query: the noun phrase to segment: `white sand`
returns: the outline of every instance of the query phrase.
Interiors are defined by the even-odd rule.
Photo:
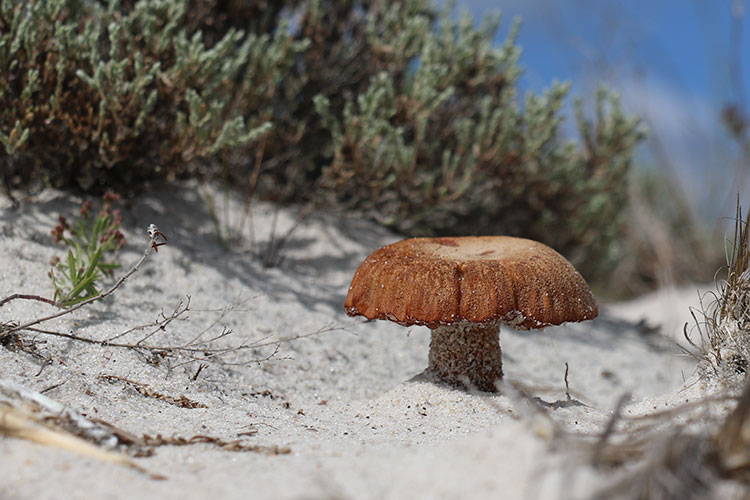
[[[41,392],[61,403],[137,435],[190,436],[207,435],[230,441],[249,431],[244,441],[258,445],[288,447],[292,453],[280,455],[225,451],[208,444],[158,447],[152,457],[135,459],[141,467],[167,477],[156,481],[144,473],[17,439],[0,439],[0,499],[70,498],[469,498],[562,498],[589,494],[611,479],[582,465],[579,454],[548,441],[551,424],[575,434],[599,433],[616,401],[628,391],[636,408],[673,404],[686,398],[680,387],[694,373],[695,361],[681,353],[672,339],[636,324],[643,315],[651,326],[674,321],[672,313],[697,304],[697,296],[603,308],[598,320],[532,332],[501,331],[506,383],[524,384],[528,395],[545,405],[555,424],[534,417],[534,410],[509,388],[503,395],[474,394],[417,377],[427,364],[428,329],[352,319],[343,314],[343,304],[349,281],[359,262],[373,250],[398,238],[393,234],[356,218],[317,213],[307,218],[288,239],[280,266],[265,269],[259,259],[278,211],[277,236],[293,225],[295,212],[255,203],[241,243],[228,253],[218,245],[206,206],[196,189],[188,187],[178,192],[162,192],[133,200],[123,212],[128,245],[120,257],[126,268],[138,260],[147,241],[144,229],[153,222],[170,238],[120,290],[104,301],[40,326],[102,340],[171,312],[181,299],[191,296],[191,313],[148,338],[151,344],[182,344],[219,319],[207,335],[217,335],[225,325],[234,332],[219,343],[228,346],[326,331],[280,344],[242,351],[230,358],[235,361],[271,359],[239,366],[210,364],[192,381],[199,363],[176,360],[155,365],[133,351],[38,335],[39,356],[0,349],[0,376]],[[17,210],[0,198],[0,297],[19,292],[52,295],[48,261],[63,250],[48,236],[60,213],[73,219],[81,202],[70,196],[47,190]],[[17,300],[0,309],[0,321],[25,321],[56,310],[41,303]],[[204,403],[206,408],[181,408],[141,394],[125,382],[101,378],[112,375],[148,385],[154,392]],[[229,212],[234,223],[242,212],[242,203],[232,200]],[[567,400],[563,378],[567,361],[572,402]],[[136,331],[118,340],[136,343],[146,332]],[[221,318],[218,310],[239,300],[243,302]]]

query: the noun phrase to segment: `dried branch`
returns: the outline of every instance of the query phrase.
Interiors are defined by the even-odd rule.
[[[18,299],[33,300],[46,303],[52,305],[58,305],[55,301],[38,295],[28,294],[13,294],[1,300],[0,301],[0,308],[6,303]]]
[[[142,257],[139,260],[126,274],[119,278],[115,284],[109,289],[98,294],[71,307],[50,315],[39,318],[14,326],[7,324],[2,325],[2,330],[0,330],[0,340],[6,336],[17,331],[28,329],[30,327],[71,313],[76,310],[89,304],[104,299],[113,293],[131,276],[138,271],[140,267],[148,258],[152,250],[156,250],[156,248],[164,242],[157,242],[160,236],[164,235],[152,224],[149,228],[149,233],[150,239]]]
[[[103,341],[104,343],[108,344],[112,343],[116,340],[125,336],[131,333],[149,328],[156,328],[146,336],[149,337],[160,331],[165,331],[167,326],[173,321],[177,319],[185,313],[190,310],[191,297],[187,294],[184,302],[181,300],[169,316],[165,316],[163,310],[160,313],[158,319],[150,323],[133,327],[109,338]]]
[[[336,324],[328,324],[314,331],[271,340],[268,336],[248,342],[217,347],[215,343],[234,334],[233,330],[223,327],[220,331],[209,338],[204,338],[206,334],[215,329],[233,307],[226,307],[215,311],[220,313],[217,318],[186,342],[178,344],[144,343],[155,334],[166,331],[168,325],[190,311],[191,300],[188,295],[185,301],[181,300],[170,314],[166,316],[162,311],[156,321],[133,327],[106,339],[97,339],[69,333],[27,326],[26,331],[104,347],[126,349],[163,358],[187,358],[170,368],[176,368],[192,362],[219,364],[223,366],[242,366],[264,362],[276,358],[281,344],[341,329]],[[248,350],[253,350],[274,345],[273,351],[268,355],[235,361],[226,360],[227,355],[235,354]],[[146,328],[153,328],[144,337],[134,342],[116,342],[115,340]],[[10,333],[6,335],[19,335],[16,333]],[[0,341],[5,337],[0,336]]]
[[[209,336],[219,325],[234,305],[222,308],[217,318],[186,342],[175,345],[146,342],[156,334],[166,331],[169,324],[180,318],[190,310],[190,297],[180,301],[171,314],[167,315],[162,311],[157,319],[151,323],[135,326],[104,340],[36,327],[41,323],[63,316],[112,294],[144,264],[152,250],[157,251],[159,246],[165,243],[158,238],[166,240],[166,236],[152,224],[148,230],[150,239],[140,260],[110,288],[65,310],[20,324],[8,323],[0,324],[0,345],[5,345],[18,338],[18,332],[23,331],[52,336],[95,345],[133,350],[137,352],[150,354],[152,363],[159,364],[161,359],[182,357],[186,360],[170,368],[175,368],[188,363],[197,362],[201,363],[212,362],[228,366],[241,366],[270,360],[278,354],[280,343],[309,337],[340,328],[329,324],[315,331],[274,340],[264,337],[253,341],[225,346],[215,346],[218,341],[233,334],[232,330],[223,326],[219,332]],[[275,346],[274,351],[265,357],[231,361],[225,358],[229,355],[250,349],[257,349],[269,346]],[[151,329],[144,336],[135,342],[117,341],[130,334],[147,329]],[[19,294],[3,299],[2,304],[16,298],[28,298]]]

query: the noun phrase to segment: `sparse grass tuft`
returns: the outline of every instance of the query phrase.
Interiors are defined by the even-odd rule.
[[[737,203],[733,241],[727,251],[726,277],[722,280],[717,280],[717,292],[710,294],[710,300],[701,303],[701,310],[693,314],[695,321],[694,330],[698,331],[698,341],[692,340],[690,332],[685,325],[685,337],[698,351],[701,361],[699,366],[701,374],[704,378],[712,378],[727,382],[734,380],[744,381],[750,362],[750,269],[750,211],[743,217],[739,199]]]

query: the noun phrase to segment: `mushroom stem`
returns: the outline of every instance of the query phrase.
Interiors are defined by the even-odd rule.
[[[431,330],[431,339],[429,355],[429,369],[444,381],[456,385],[462,385],[488,392],[497,392],[496,380],[502,378],[502,356],[499,340],[499,322],[481,323],[471,323],[467,321],[462,321],[455,324],[440,326]]]

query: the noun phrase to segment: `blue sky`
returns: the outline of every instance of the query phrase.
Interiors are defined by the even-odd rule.
[[[521,17],[523,21],[518,43],[523,49],[521,64],[526,69],[521,83],[524,88],[539,91],[546,88],[555,78],[573,83],[572,94],[591,98],[597,85],[603,83],[620,91],[625,109],[643,117],[650,130],[651,140],[638,151],[641,162],[671,169],[681,175],[683,188],[697,203],[697,209],[710,218],[730,213],[737,189],[750,193],[745,181],[742,186],[732,178],[740,160],[740,155],[720,124],[719,117],[723,104],[735,100],[746,106],[750,67],[750,1],[736,0],[629,1],[599,0],[456,0],[456,9],[467,9],[478,19],[483,13],[501,11],[503,15],[497,41],[502,42],[514,17]],[[732,47],[738,50],[741,72],[740,93],[730,74]],[[733,21],[741,34],[739,45],[730,43]]]

